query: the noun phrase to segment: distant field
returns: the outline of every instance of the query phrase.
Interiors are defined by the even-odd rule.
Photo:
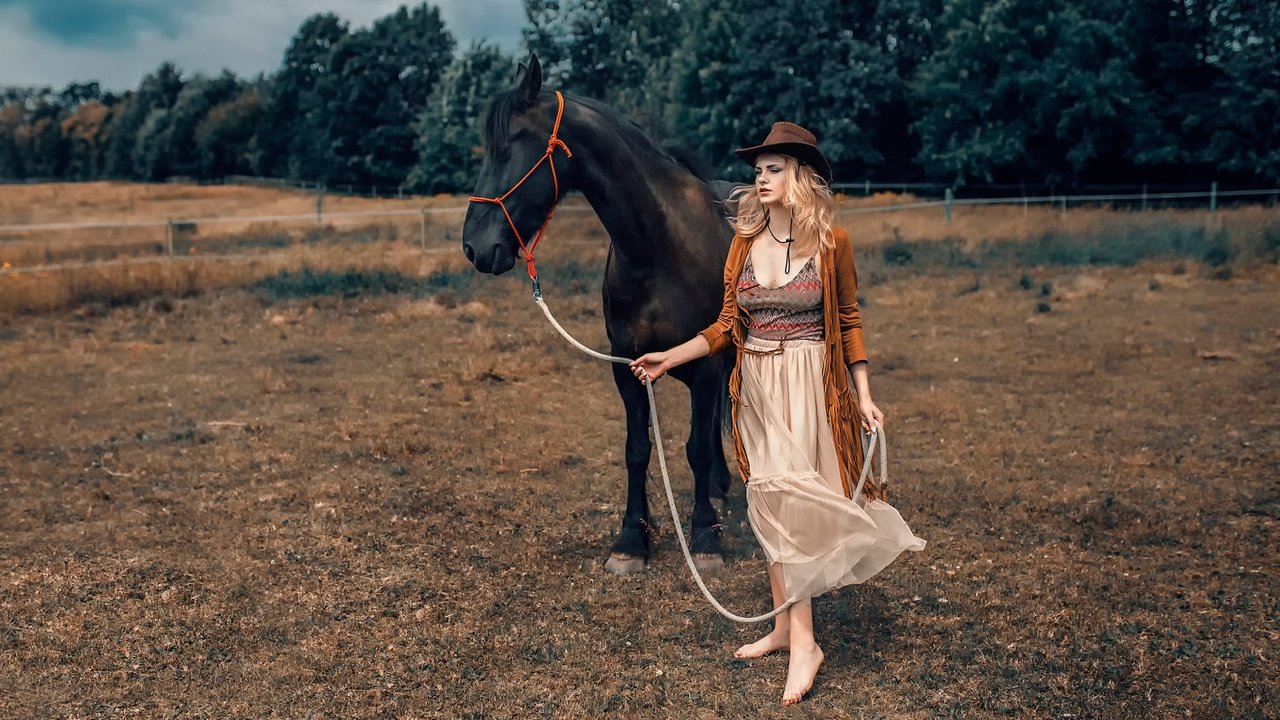
[[[0,312],[50,310],[87,302],[120,303],[157,295],[189,295],[217,287],[244,286],[284,270],[390,269],[420,277],[458,262],[461,225],[467,204],[463,197],[376,199],[324,195],[321,220],[316,219],[317,196],[312,192],[250,186],[214,186],[98,182],[0,186]],[[1103,207],[1076,207],[1062,213],[1056,206],[959,206],[949,224],[941,208],[866,212],[916,200],[908,195],[882,194],[841,198],[839,220],[855,237],[860,267],[874,272],[883,267],[929,271],[993,265],[1122,265],[1153,258],[1183,258],[1218,266],[1272,259],[1280,250],[1280,209],[1259,206],[1224,209],[1211,216],[1206,210],[1136,211]],[[545,244],[607,246],[605,234],[581,197],[569,197],[551,227]]]

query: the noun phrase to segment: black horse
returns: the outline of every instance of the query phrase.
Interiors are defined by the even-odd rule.
[[[578,189],[594,209],[612,240],[603,285],[603,309],[612,355],[631,357],[679,344],[716,320],[722,299],[722,272],[732,234],[714,184],[658,144],[633,123],[598,101],[542,91],[542,71],[535,55],[527,66],[519,65],[516,86],[495,98],[487,111],[484,129],[486,156],[463,228],[463,251],[478,271],[498,275],[510,270],[523,255],[519,244],[532,242],[565,191]],[[692,517],[692,549],[701,568],[723,566],[717,517],[710,495],[727,496],[730,480],[720,439],[727,374],[732,365],[731,352],[683,365],[669,373],[690,388],[692,408],[687,457],[695,478],[695,504]],[[645,483],[652,447],[648,432],[650,413],[645,390],[625,365],[613,364],[614,379],[625,406],[627,424],[626,457],[629,496],[620,534],[605,567],[624,575],[645,569],[650,549],[650,520]]]

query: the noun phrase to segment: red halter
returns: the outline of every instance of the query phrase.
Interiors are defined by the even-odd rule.
[[[554,162],[554,153],[557,147],[564,151],[566,156],[571,158],[572,154],[566,144],[558,138],[564,107],[563,94],[557,90],[556,95],[558,106],[555,122],[544,154],[524,176],[509,190],[504,194],[495,198],[472,196],[468,198],[471,203],[490,203],[498,205],[503,211],[524,255],[529,276],[533,282],[535,295],[540,296],[540,291],[534,259],[533,251],[552,217],[559,199],[559,191],[558,178]],[[538,168],[544,161],[548,162],[551,171],[555,193],[552,206],[532,242],[526,245],[509,212],[504,203]]]

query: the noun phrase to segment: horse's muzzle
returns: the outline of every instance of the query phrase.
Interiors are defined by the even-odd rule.
[[[500,275],[512,269],[515,264],[515,255],[510,249],[501,244],[494,244],[485,249],[479,250],[469,243],[464,243],[463,251],[467,258],[479,272]]]

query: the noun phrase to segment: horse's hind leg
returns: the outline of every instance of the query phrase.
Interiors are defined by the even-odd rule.
[[[718,408],[723,390],[719,363],[713,361],[700,362],[689,378],[682,378],[689,386],[692,406],[689,437],[686,447],[687,457],[695,479],[695,495],[692,521],[690,549],[694,556],[695,563],[701,569],[715,569],[725,565],[720,542],[721,527],[715,510],[710,500],[717,462],[727,478],[722,449],[719,438]]]
[[[728,427],[727,422],[731,416],[726,381],[722,378],[719,382],[720,387],[712,404],[714,417],[704,430],[708,433],[711,450],[711,476],[710,491],[712,498],[721,501],[722,507],[727,506],[732,478],[726,462],[722,436]],[[722,367],[720,371],[726,378],[729,370]]]
[[[644,571],[650,550],[650,517],[647,503],[646,480],[652,447],[649,432],[650,409],[645,389],[625,365],[612,364],[614,378],[625,407],[627,432],[625,455],[628,479],[627,508],[623,519],[621,532],[605,565],[606,569],[615,574],[626,575]]]

